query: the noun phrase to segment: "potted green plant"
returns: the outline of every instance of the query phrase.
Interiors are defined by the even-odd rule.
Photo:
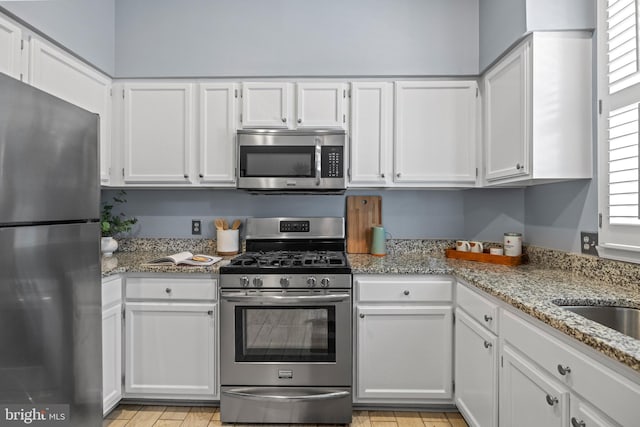
[[[126,203],[126,192],[121,190],[113,197],[111,202],[103,202],[101,213],[101,250],[104,256],[112,256],[113,252],[118,249],[118,244],[114,237],[119,234],[129,232],[134,224],[138,222],[136,217],[127,218],[124,213],[114,214],[113,210],[116,205]]]

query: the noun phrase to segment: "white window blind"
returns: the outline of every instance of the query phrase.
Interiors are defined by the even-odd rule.
[[[638,177],[639,169],[638,142],[639,134],[640,103],[635,103],[630,105],[610,112],[609,116],[608,137],[608,154],[609,220],[610,224],[640,225],[639,210],[639,181]]]
[[[640,91],[639,0],[598,0],[598,89],[600,104],[600,116],[598,124],[598,192],[600,221],[599,244],[598,252],[601,256],[640,263],[640,158],[639,154],[640,126]]]
[[[637,0],[607,0],[608,64],[608,72],[609,92],[613,93],[640,82],[640,75],[638,67],[638,35]]]

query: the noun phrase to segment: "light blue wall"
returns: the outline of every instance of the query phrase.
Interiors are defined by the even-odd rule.
[[[60,1],[0,1],[0,7],[2,7],[75,53],[107,74],[113,75],[115,71],[114,55],[115,37],[115,0],[62,0]]]
[[[312,1],[287,0],[116,0],[116,77],[254,76],[449,75],[478,74],[478,0],[334,0]]]
[[[129,216],[136,216],[139,220],[134,229],[134,235],[141,237],[191,237],[190,226],[192,218],[203,220],[203,237],[214,238],[213,218],[224,217],[230,220],[235,218],[281,216],[345,216],[346,195],[381,195],[383,199],[383,225],[394,238],[464,238],[464,192],[460,191],[395,190],[381,191],[349,191],[343,196],[304,195],[298,196],[274,196],[252,195],[244,192],[231,190],[127,190],[127,203],[122,210]],[[109,200],[117,192],[111,190],[102,192],[103,200]]]
[[[468,239],[486,241],[501,242],[505,232],[516,232],[525,233],[525,200],[524,196],[525,190],[521,189],[473,189],[464,192],[464,236]],[[524,235],[525,241],[527,243],[526,235]]]
[[[525,33],[526,29],[526,9],[525,0],[480,0],[479,11],[479,71],[483,70],[500,55],[515,41]]]
[[[596,25],[596,4],[595,0],[529,0],[526,4],[526,23],[527,31],[551,30],[562,29],[593,29]]]

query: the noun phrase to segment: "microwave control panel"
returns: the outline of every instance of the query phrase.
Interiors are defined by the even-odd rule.
[[[321,150],[321,178],[344,178],[344,167],[343,146],[323,146]]]

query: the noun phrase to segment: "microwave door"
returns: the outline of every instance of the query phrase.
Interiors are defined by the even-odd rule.
[[[320,158],[319,153],[320,147],[312,146],[240,146],[239,184],[244,188],[278,189],[285,188],[311,188],[316,185],[320,175]]]

